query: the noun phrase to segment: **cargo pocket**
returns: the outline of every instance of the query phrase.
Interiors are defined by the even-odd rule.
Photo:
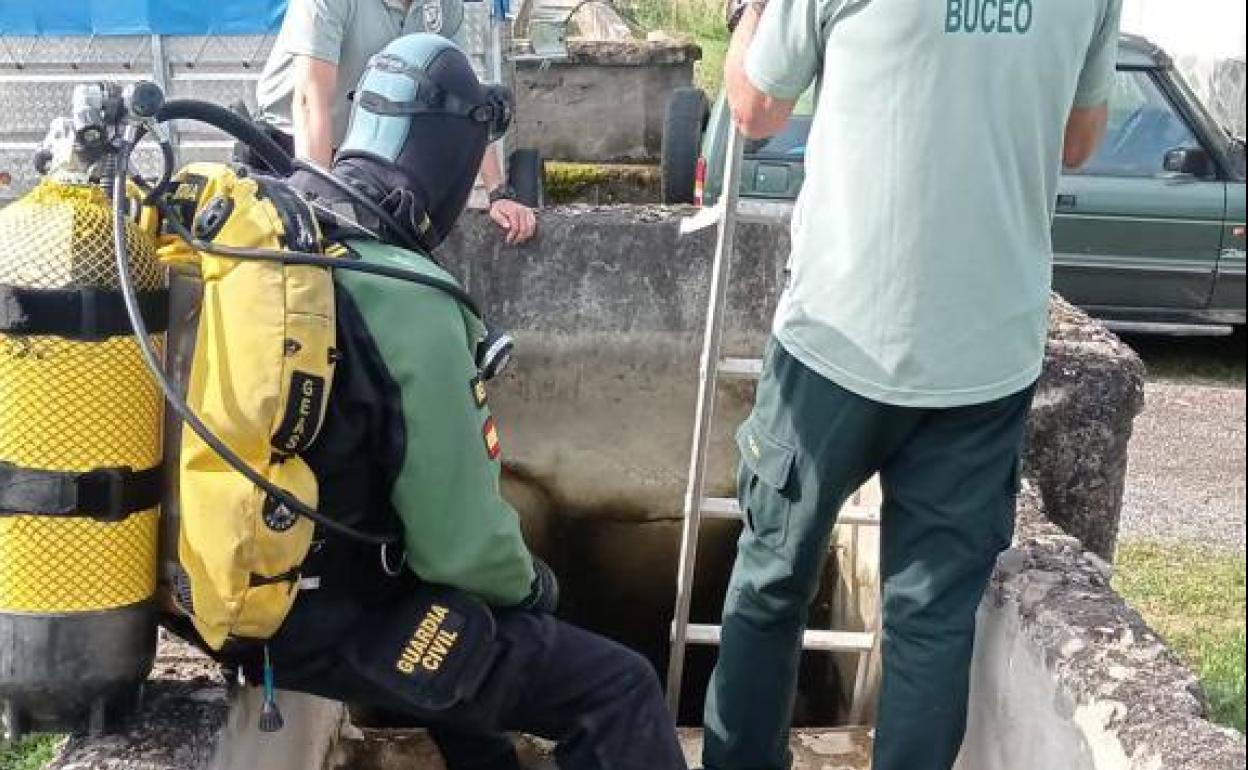
[[[787,542],[791,510],[795,451],[762,428],[752,418],[743,424],[735,436],[742,461],[738,481],[738,497],[743,510],[746,526],[757,540],[773,549],[782,549]]]

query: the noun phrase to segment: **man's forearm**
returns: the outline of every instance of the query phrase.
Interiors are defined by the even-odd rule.
[[[494,190],[504,183],[504,179],[499,158],[499,154],[495,145],[488,145],[480,169],[481,180],[487,192]]]
[[[760,91],[750,80],[746,70],[747,54],[755,36],[762,14],[762,5],[751,4],[743,12],[731,40],[725,64],[725,85],[728,100],[734,120],[741,132],[751,138],[762,138],[775,135],[785,127],[795,102],[776,99]]]
[[[337,91],[338,70],[336,64],[306,56],[299,56],[295,62],[295,86],[292,103],[292,120],[296,155],[327,167],[332,163],[334,138],[333,134],[332,107]]]
[[[328,105],[319,104],[317,98],[304,98],[298,100],[293,111],[294,144],[296,156],[313,161],[319,165],[327,167],[331,164],[333,151],[332,142],[332,128]]]
[[[1108,108],[1106,104],[1097,107],[1073,109],[1068,119],[1064,137],[1063,158],[1064,167],[1072,170],[1082,167],[1095,153],[1105,134],[1108,122]]]

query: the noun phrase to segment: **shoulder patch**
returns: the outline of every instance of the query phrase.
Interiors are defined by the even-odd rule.
[[[488,402],[488,398],[484,382],[479,376],[474,376],[470,381],[469,385],[472,395],[474,403],[478,409],[484,408]]]

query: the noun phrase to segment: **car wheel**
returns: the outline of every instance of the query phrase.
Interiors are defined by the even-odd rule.
[[[694,202],[697,161],[700,155],[702,135],[709,113],[708,104],[705,94],[698,88],[686,87],[674,90],[666,108],[662,139],[662,182],[663,202],[670,204],[689,204]]]
[[[544,204],[544,161],[539,150],[527,148],[523,148],[512,151],[508,164],[508,181],[516,193],[518,202],[522,203],[531,208],[541,208]]]

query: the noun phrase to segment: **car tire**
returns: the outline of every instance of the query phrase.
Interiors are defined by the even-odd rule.
[[[694,87],[684,87],[673,91],[666,107],[662,136],[661,161],[663,202],[669,204],[694,204],[697,163],[701,152],[702,135],[709,113],[708,101],[702,90]]]
[[[544,207],[544,160],[539,150],[528,148],[521,148],[512,152],[508,162],[508,181],[515,191],[518,202],[535,209]]]

